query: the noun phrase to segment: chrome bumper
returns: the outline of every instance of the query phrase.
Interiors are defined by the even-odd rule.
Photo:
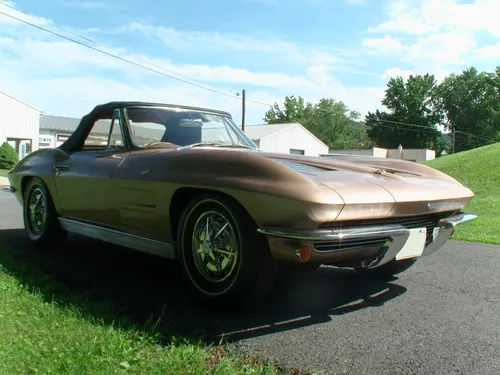
[[[310,256],[307,263],[325,263],[348,260],[354,253],[352,249],[347,248],[328,251],[316,251],[315,244],[352,240],[381,239],[390,238],[376,252],[372,257],[368,252],[368,260],[364,260],[362,266],[369,268],[374,268],[385,264],[394,259],[399,252],[407,245],[411,230],[401,225],[374,225],[370,226],[344,228],[340,230],[311,230],[307,231],[259,228],[257,232],[267,236],[272,256],[278,260],[296,263],[302,263],[299,253],[302,246],[308,246],[310,250]],[[440,220],[433,231],[431,243],[424,247],[421,256],[427,256],[438,250],[450,237],[457,226],[473,221],[478,217],[468,213],[462,213]]]
[[[12,186],[7,186],[9,187],[5,187],[4,186],[3,191],[11,193],[15,193],[16,189]]]

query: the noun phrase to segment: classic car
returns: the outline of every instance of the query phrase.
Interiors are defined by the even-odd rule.
[[[473,197],[473,193],[456,180],[432,168],[410,161],[369,157],[334,156],[329,158],[264,152],[236,125],[229,113],[216,110],[157,103],[120,101],[98,105],[81,119],[79,126],[60,147],[37,150],[21,160],[8,175],[10,185],[7,189],[15,194],[22,206],[27,235],[36,245],[53,246],[64,240],[68,231],[179,262],[189,283],[203,301],[234,304],[249,302],[267,296],[278,273],[284,270],[313,270],[322,265],[351,268],[359,272],[385,276],[395,275],[411,267],[417,259],[435,252],[449,239],[457,226],[474,220],[477,216],[463,211]]]

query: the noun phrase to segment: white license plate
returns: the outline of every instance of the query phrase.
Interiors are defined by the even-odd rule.
[[[396,256],[396,260],[406,259],[411,258],[420,257],[424,251],[426,239],[426,228],[419,228],[415,229],[410,229],[410,234],[407,241],[405,245],[402,249]]]

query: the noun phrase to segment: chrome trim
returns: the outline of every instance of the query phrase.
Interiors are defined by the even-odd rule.
[[[408,232],[408,229],[400,225],[393,224],[395,225],[379,225],[356,228],[344,228],[340,230],[330,230],[326,229],[305,231],[291,231],[275,229],[267,229],[261,228],[257,229],[258,232],[267,236],[279,237],[298,240],[309,241],[332,241],[339,240],[358,239],[378,237],[384,237],[403,234]]]
[[[461,213],[454,216],[449,217],[441,219],[438,223],[438,227],[439,226],[445,229],[455,228],[456,227],[473,221],[477,219],[477,215],[472,214],[468,213]]]
[[[7,186],[9,187],[5,187],[4,186],[3,191],[11,193],[14,193],[18,190],[13,186]]]
[[[300,230],[293,230],[262,228],[257,229],[258,233],[268,236],[272,255],[278,260],[298,262],[296,253],[297,248],[305,244],[311,246],[312,254],[308,263],[318,262],[323,263],[340,260],[344,255],[348,257],[353,250],[348,248],[328,251],[317,251],[313,242],[322,241],[326,242],[370,238],[390,238],[380,249],[374,259],[366,261],[363,267],[374,268],[390,262],[405,246],[410,235],[410,229],[398,224],[389,224],[385,225],[378,225],[358,227],[349,227],[340,229]],[[465,213],[461,213],[440,220],[434,230],[433,237],[433,242],[426,246],[421,256],[426,256],[433,253],[443,246],[453,233],[455,227],[477,219],[476,215]]]
[[[438,232],[434,239],[424,250],[421,256],[427,256],[433,254],[445,244],[453,233],[456,227],[464,224],[468,223],[477,219],[477,215],[472,214],[468,213],[462,213],[453,216],[441,219],[438,223],[438,227],[434,230],[438,231]]]
[[[106,228],[97,225],[81,222],[76,220],[65,218],[58,218],[59,221],[63,229],[69,232],[78,234],[103,241],[109,243],[158,256],[169,259],[175,259],[175,249],[174,244],[166,242],[159,241],[144,237],[124,232],[119,230]]]

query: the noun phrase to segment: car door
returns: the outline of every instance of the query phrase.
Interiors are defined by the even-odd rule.
[[[115,110],[111,119],[96,121],[86,139],[82,150],[70,153],[67,158],[59,161],[55,167],[55,184],[62,213],[65,217],[101,224],[114,226],[119,223],[119,216],[114,205],[114,191],[112,181],[113,175],[121,162],[129,155],[129,150],[125,141],[121,118],[119,110]]]

